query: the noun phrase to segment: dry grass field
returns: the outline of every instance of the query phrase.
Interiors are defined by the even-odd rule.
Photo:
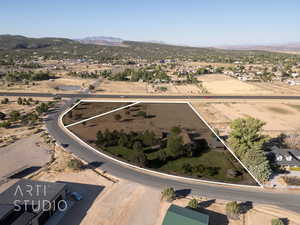
[[[212,74],[208,75],[198,76],[198,80],[202,81],[203,86],[207,89],[210,94],[225,95],[271,95],[275,93],[271,90],[267,90],[262,87],[258,87],[250,83],[243,82],[228,76],[219,74]]]
[[[59,78],[51,80],[41,81],[36,81],[34,86],[32,83],[31,83],[27,85],[23,84],[16,84],[12,86],[8,87],[4,85],[0,85],[1,91],[10,92],[36,92],[41,93],[39,92],[46,93],[77,93],[81,91],[83,89],[88,88],[90,84],[91,84],[96,81],[92,79],[66,78],[68,77],[64,78]],[[62,87],[67,88],[64,90],[58,89],[57,87]],[[68,87],[70,88],[68,91]],[[71,89],[74,88],[76,89]]]
[[[229,130],[229,125],[231,121],[237,118],[248,116],[255,117],[267,123],[264,127],[264,132],[272,136],[275,136],[281,133],[291,133],[296,131],[300,129],[300,122],[299,118],[300,112],[300,103],[294,102],[272,102],[224,102],[198,103],[194,102],[193,104],[195,107],[212,126],[220,130],[223,134],[228,134]]]

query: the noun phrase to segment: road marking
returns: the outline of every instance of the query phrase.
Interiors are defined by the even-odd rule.
[[[70,124],[66,126],[65,127],[67,128],[81,123],[97,118],[111,113],[127,108],[140,103],[141,102],[134,102],[134,103],[121,107],[118,108],[104,113],[88,118],[74,123]]]

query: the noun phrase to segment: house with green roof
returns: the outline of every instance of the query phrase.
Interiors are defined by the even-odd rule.
[[[196,211],[191,209],[185,208],[175,205],[171,205],[168,210],[164,218],[164,220],[162,225],[208,225],[209,223],[209,216]]]

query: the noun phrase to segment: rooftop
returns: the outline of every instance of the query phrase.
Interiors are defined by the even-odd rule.
[[[209,216],[193,210],[191,209],[185,208],[175,205],[171,205],[169,208],[165,217],[162,225],[208,225],[209,223]]]

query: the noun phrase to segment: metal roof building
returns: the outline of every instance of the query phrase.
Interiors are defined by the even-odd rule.
[[[171,205],[168,210],[166,214],[162,225],[208,225],[209,223],[209,216],[193,210],[191,209],[185,208],[175,205]]]

